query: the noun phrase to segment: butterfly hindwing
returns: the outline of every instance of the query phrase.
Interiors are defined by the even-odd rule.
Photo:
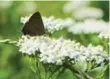
[[[46,34],[45,33],[43,22],[41,16],[39,12],[37,12],[33,14],[28,21],[28,22],[25,23],[23,30],[22,30],[24,35],[27,35],[34,36]]]

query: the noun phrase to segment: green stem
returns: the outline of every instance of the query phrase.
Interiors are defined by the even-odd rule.
[[[80,34],[80,38],[83,44],[86,45],[87,44],[86,40],[88,39],[86,38],[85,38],[84,34]]]
[[[69,64],[64,64],[65,67],[70,69],[73,73],[78,79],[95,79],[91,77],[87,74],[80,71],[74,67],[73,67]]]
[[[40,63],[38,59],[36,58],[37,59],[36,64],[37,69],[39,77],[39,79],[41,79],[41,74],[40,70],[39,66],[40,68]]]
[[[61,68],[59,67],[55,69],[48,78],[48,79],[52,79],[50,78]]]
[[[104,46],[106,51],[107,51],[107,55],[109,51],[108,52],[109,47],[108,43],[109,41],[108,40],[104,40],[103,42],[103,40],[101,41]],[[106,43],[105,41],[106,41],[108,42]]]
[[[13,41],[9,39],[4,39],[6,40],[0,40],[0,43],[11,44],[17,44],[17,41]]]

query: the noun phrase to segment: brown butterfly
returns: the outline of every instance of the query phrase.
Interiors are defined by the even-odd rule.
[[[39,12],[35,12],[25,24],[23,30],[22,31],[24,35],[28,35],[33,36],[41,35],[45,34],[44,26],[41,16]]]

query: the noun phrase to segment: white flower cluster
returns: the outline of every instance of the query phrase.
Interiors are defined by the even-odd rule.
[[[57,19],[53,16],[48,17],[50,18],[43,17],[43,19],[45,30],[46,28],[48,32],[51,33],[55,32],[56,31],[61,30],[66,27],[68,27],[74,24],[74,21],[72,19],[68,18],[64,19],[65,20],[59,19]]]
[[[68,28],[68,31],[73,33],[74,34],[78,34],[82,33],[86,34],[91,33],[96,33],[107,32],[109,28],[109,24],[106,22],[102,20],[88,19],[86,20],[83,21],[85,22],[78,22],[72,26]]]
[[[63,10],[65,13],[69,13],[74,11],[78,9],[89,5],[90,3],[90,1],[85,1],[80,0],[76,1],[70,1],[65,4]]]
[[[94,46],[90,44],[87,46],[89,47],[83,48],[82,47],[83,55],[86,59],[88,61],[94,61],[92,60],[96,61],[97,65],[98,64],[104,61],[107,56],[107,54],[103,49],[103,47],[99,45],[100,46]]]
[[[50,41],[52,41],[48,37],[46,38],[42,36],[42,37],[40,37],[38,36],[38,37],[22,36],[22,38],[19,41],[17,45],[20,46],[20,50],[19,51],[21,51],[22,53],[25,53],[29,55],[31,55],[34,54],[34,56],[37,50],[41,49],[39,47],[41,47],[43,49],[43,47],[45,48],[45,45],[47,45],[48,43],[51,43]],[[45,43],[47,43],[45,44]],[[42,43],[42,44],[41,43]],[[43,45],[43,46],[42,45]]]
[[[109,25],[107,26],[109,26],[108,30],[104,31],[99,34],[99,38],[109,39],[110,37],[110,22],[108,23]]]
[[[102,10],[98,8],[88,7],[84,7],[80,9],[79,9],[73,13],[74,18],[78,20],[81,20],[90,18],[94,18],[98,19],[103,17],[103,11]]]
[[[105,59],[106,55],[106,53],[103,49],[102,47],[98,46],[94,47],[91,45],[90,45],[87,47],[85,47],[81,45],[80,44],[70,40],[65,40],[61,38],[56,40],[57,39],[53,39],[45,36],[46,37],[42,36],[31,37],[29,36],[22,36],[22,37],[19,41],[17,45],[18,46],[20,47],[19,51],[28,55],[33,55],[37,54],[39,56],[39,60],[44,63],[52,63],[58,65],[62,65],[65,61],[66,63],[66,60],[73,63],[75,62],[80,63],[81,60],[88,61],[96,60],[96,63],[100,63],[101,62]],[[40,54],[36,52],[38,52],[39,50]]]
[[[50,33],[54,33],[55,31],[62,30],[62,29],[70,26],[74,24],[74,22],[71,18],[67,18],[63,20],[61,19],[57,19],[53,16],[51,16],[47,18],[46,17],[42,17],[44,25],[44,28]],[[24,24],[29,20],[30,16],[26,17],[28,16],[24,17],[21,17],[21,22]]]
[[[84,1],[80,0],[78,1],[71,1],[67,2],[64,6],[64,13],[72,13],[73,17],[77,20],[82,20],[91,18],[98,19],[103,17],[103,12],[100,8],[96,8],[89,6],[90,2],[91,1]]]

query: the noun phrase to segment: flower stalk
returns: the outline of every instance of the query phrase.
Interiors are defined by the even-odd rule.
[[[66,68],[70,69],[72,71],[73,75],[74,75],[79,79],[96,79],[94,78],[93,78],[87,74],[83,72],[81,72],[81,71],[77,69],[73,66],[70,64],[65,63],[64,66]]]

